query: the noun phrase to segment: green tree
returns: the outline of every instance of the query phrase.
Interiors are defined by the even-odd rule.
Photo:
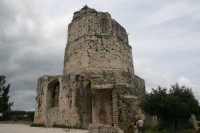
[[[142,96],[140,103],[140,106],[144,112],[145,111],[148,114],[154,116],[152,115],[156,115],[159,119],[161,121],[171,121],[171,122],[173,125],[173,129],[178,129],[178,124],[180,121],[180,119],[188,117],[193,113],[195,113],[198,111],[199,105],[198,107],[198,102],[195,98],[191,89],[184,87],[186,86],[181,86],[181,87],[178,84],[172,85],[168,92],[166,88],[159,87],[156,89],[152,89],[152,92],[145,94],[143,98]]]
[[[5,77],[4,75],[0,75],[0,113],[7,111],[10,111],[11,109],[12,104],[13,106],[13,102],[10,103],[9,100],[9,96],[8,96],[10,85],[9,83],[6,87],[5,83],[6,83]]]

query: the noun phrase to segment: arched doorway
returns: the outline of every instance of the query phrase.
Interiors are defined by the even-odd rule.
[[[59,79],[56,79],[52,81],[48,84],[47,95],[47,106],[48,108],[57,107],[59,106],[59,92],[60,84],[58,80]]]

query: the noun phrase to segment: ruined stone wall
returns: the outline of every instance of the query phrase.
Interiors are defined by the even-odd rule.
[[[144,79],[141,78],[136,75],[135,74],[132,80],[133,86],[133,95],[137,96],[141,96],[145,94],[145,83]]]
[[[95,123],[97,124],[112,125],[115,127],[121,127],[123,130],[127,125],[131,125],[131,124],[133,120],[136,116],[139,109],[138,106],[138,97],[144,94],[145,92],[145,85],[144,80],[135,75],[133,79],[131,75],[128,75],[131,73],[120,72],[121,76],[124,82],[123,83],[125,84],[117,84],[116,81],[116,76],[117,72],[109,71],[104,71],[100,74],[97,75],[99,76],[95,78],[91,78],[92,87],[91,85],[92,93],[92,98],[93,103],[92,107],[93,111],[93,117],[92,115],[93,120],[93,124]],[[106,122],[105,120],[100,118],[103,116],[102,118],[106,118]],[[113,121],[108,122],[110,118]],[[103,107],[101,103],[105,103]],[[112,112],[112,114],[108,113]],[[133,86],[130,85],[133,84]],[[109,108],[111,107],[112,109]]]
[[[116,85],[114,86],[113,95],[114,97],[113,102],[115,106],[113,106],[113,110],[115,110],[114,115],[116,123],[115,124],[116,126],[122,128],[120,129],[125,129],[130,125],[131,125],[137,114],[138,109],[139,111],[138,102],[138,97],[132,94],[133,92],[132,88],[129,87],[125,85]]]
[[[52,126],[56,124],[63,124],[67,126],[83,128],[87,128],[87,127],[91,121],[91,98],[90,81],[85,78],[85,77],[81,75],[67,74],[68,75],[56,76],[44,76],[42,77],[38,80],[37,99],[36,109],[35,114],[35,118],[34,122],[37,123],[42,123],[46,125],[44,126]],[[55,88],[55,87],[59,87],[57,92],[54,92]]]
[[[45,97],[47,90],[48,82],[48,78],[47,76],[43,76],[38,79],[37,90],[36,103],[35,114],[34,119],[34,123],[39,124],[41,124],[45,122],[46,110],[46,97]]]
[[[34,123],[41,124],[41,123],[46,125],[47,126],[52,126],[52,122],[53,123],[57,121],[58,111],[58,110],[59,102],[58,104],[59,98],[59,91],[57,94],[53,94],[55,87],[58,87],[57,90],[60,91],[60,85],[56,83],[60,83],[60,77],[62,76],[48,76],[47,75],[40,77],[38,80],[37,90],[36,105],[35,116]],[[53,96],[54,95],[54,98],[52,98]]]
[[[109,70],[123,71],[128,72],[132,74],[134,73],[133,66],[131,47],[128,43],[128,39],[127,34],[124,28],[114,20],[111,18],[110,14],[106,13],[98,12],[93,9],[87,8],[87,7],[75,13],[72,21],[68,27],[68,40],[67,45],[65,50],[64,67],[63,73],[68,73],[76,71],[80,73],[85,72],[91,72],[95,73],[96,71]]]
[[[90,81],[83,76],[82,75],[66,74],[68,75],[63,75],[62,80],[62,92],[60,98],[61,102],[60,107],[60,115],[61,119],[60,123],[63,123],[68,126],[83,128],[87,128],[88,124],[91,123],[91,98],[90,100],[91,94],[90,85]]]

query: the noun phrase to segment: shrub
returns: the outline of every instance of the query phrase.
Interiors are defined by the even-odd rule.
[[[66,126],[67,125],[60,124],[56,124],[51,127],[58,128],[71,128]]]
[[[29,126],[33,127],[44,127],[44,124],[36,124],[34,123]]]
[[[5,111],[7,112],[3,112],[3,116],[2,117],[4,121],[9,121],[7,120],[14,121],[20,121],[18,120],[27,121],[33,121],[34,119],[34,112],[32,111]]]

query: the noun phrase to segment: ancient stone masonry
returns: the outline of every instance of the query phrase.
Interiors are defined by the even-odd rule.
[[[75,12],[71,23],[69,24],[68,29],[67,44],[65,50],[63,74],[56,76],[43,76],[38,79],[37,96],[36,98],[35,123],[42,123],[46,126],[51,126],[59,124],[65,125],[71,127],[84,128],[88,128],[89,124],[95,125],[106,125],[106,129],[108,126],[123,128],[129,124],[130,124],[132,118],[137,115],[138,107],[137,98],[145,93],[145,89],[144,80],[134,74],[134,70],[132,56],[132,49],[128,41],[128,36],[125,29],[117,22],[113,19],[109,13],[99,12],[86,6],[79,11]]]

